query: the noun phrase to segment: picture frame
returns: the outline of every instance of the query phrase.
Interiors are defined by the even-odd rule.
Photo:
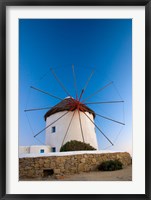
[[[0,28],[1,32],[0,37],[0,42],[1,46],[0,51],[0,82],[1,80],[0,89],[0,120],[1,124],[0,129],[0,198],[3,199],[57,199],[71,199],[86,198],[91,199],[95,198],[100,199],[130,199],[142,199],[147,200],[151,199],[151,193],[150,195],[151,187],[151,175],[150,171],[151,165],[150,161],[151,151],[151,138],[150,134],[151,128],[150,122],[151,118],[151,84],[151,55],[150,57],[151,49],[151,0],[123,0],[125,1],[115,0],[112,1],[108,0],[93,0],[95,1],[86,0],[88,1],[82,0],[61,1],[57,0],[30,0],[32,1],[24,0],[5,0],[0,2]],[[7,147],[6,145],[7,141],[6,132],[7,130],[6,123],[8,115],[8,110],[6,102],[8,101],[7,96],[6,73],[6,67],[7,62],[6,57],[7,53],[6,38],[6,12],[7,6],[144,6],[145,8],[145,194],[83,194],[66,194],[19,194],[7,194],[6,189],[8,182],[7,178],[6,169],[10,166],[6,166],[7,152]]]

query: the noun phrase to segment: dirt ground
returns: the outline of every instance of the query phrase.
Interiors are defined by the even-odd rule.
[[[53,175],[46,178],[42,178],[24,179],[20,179],[20,181],[132,181],[132,167],[131,165],[121,170],[113,171],[104,172],[100,171],[89,172],[85,172],[77,174],[69,175]]]

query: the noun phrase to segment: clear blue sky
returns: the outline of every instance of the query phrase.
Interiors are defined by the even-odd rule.
[[[90,102],[124,100],[124,117],[123,114],[123,103],[113,104],[88,105],[97,113],[125,123],[124,127],[118,124],[96,116],[96,123],[113,142],[115,141],[115,145],[109,149],[116,150],[127,150],[132,152],[132,19],[55,19],[51,20],[47,19],[20,19],[19,22],[19,145],[26,145],[41,144],[32,136],[45,127],[44,115],[47,110],[24,113],[24,109],[36,108],[40,108],[54,105],[60,101],[29,88],[32,86],[36,87],[65,99],[67,95],[62,89],[55,79],[50,70],[52,68],[68,90],[71,96],[75,97],[75,93],[72,70],[72,64],[74,64],[79,94],[85,84],[93,69],[95,71],[83,96],[83,99],[113,80],[114,83],[93,97],[88,100]],[[100,150],[110,146],[111,144],[97,131],[96,132]],[[44,142],[45,131],[36,138]],[[27,118],[30,122],[30,128]]]

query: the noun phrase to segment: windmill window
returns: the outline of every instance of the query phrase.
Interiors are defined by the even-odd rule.
[[[44,149],[40,149],[40,153],[44,153]]]
[[[52,147],[52,152],[56,152],[56,147]]]
[[[51,131],[52,133],[56,132],[56,128],[57,127],[53,126]]]

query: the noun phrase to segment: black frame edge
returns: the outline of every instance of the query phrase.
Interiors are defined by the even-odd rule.
[[[0,199],[34,199],[40,200],[41,199],[76,199],[80,198],[95,199],[105,199],[109,200],[114,199],[127,199],[131,200],[132,199],[151,200],[151,187],[150,183],[151,179],[150,168],[151,168],[150,159],[151,152],[150,143],[151,139],[149,134],[151,130],[151,103],[150,105],[151,99],[151,54],[151,0],[132,0],[122,1],[118,0],[114,1],[108,0],[94,0],[94,2],[85,0],[71,0],[70,2],[67,0],[59,1],[61,0],[43,0],[45,1],[39,0],[5,0],[0,0],[0,43],[2,47],[0,50],[0,121],[2,125],[0,125],[0,155],[2,162],[0,162]],[[81,195],[77,194],[69,195],[39,195],[35,194],[31,195],[30,194],[24,195],[20,195],[12,194],[10,195],[6,194],[6,133],[6,116],[6,56],[6,6],[14,6],[18,5],[23,6],[30,5],[28,6],[59,5],[64,5],[62,6],[71,5],[75,6],[94,5],[103,5],[101,6],[107,5],[114,6],[118,5],[125,6],[123,5],[132,6],[136,6],[145,5],[145,52],[145,86],[145,128],[146,133],[145,142],[146,144],[145,149],[146,153],[145,155],[146,163],[145,161],[146,167],[145,166],[146,171],[145,178],[146,190],[144,195],[137,195],[139,194],[131,195],[118,195],[120,194],[114,195],[86,195],[88,194]]]
[[[5,135],[6,131],[6,66],[6,42],[5,44],[6,38],[6,27],[5,8],[2,2],[0,2],[0,23],[1,27],[0,32],[0,43],[2,47],[0,50],[0,120],[1,124],[0,129],[0,156],[2,160],[1,159],[0,166],[0,198],[4,198],[4,197],[6,194],[6,133]]]
[[[50,6],[48,5],[55,6],[100,6],[135,6],[142,6],[147,4],[150,0],[93,0],[95,1],[89,0],[54,0],[19,0],[0,0],[3,1],[8,6]]]
[[[151,199],[151,187],[150,183],[151,179],[151,172],[150,174],[151,162],[150,157],[151,153],[151,149],[150,145],[151,139],[150,133],[151,129],[151,121],[150,123],[151,117],[151,1],[146,5],[145,10],[145,52],[146,50],[145,55],[145,133],[149,133],[145,135],[145,176],[146,194],[148,199]]]

